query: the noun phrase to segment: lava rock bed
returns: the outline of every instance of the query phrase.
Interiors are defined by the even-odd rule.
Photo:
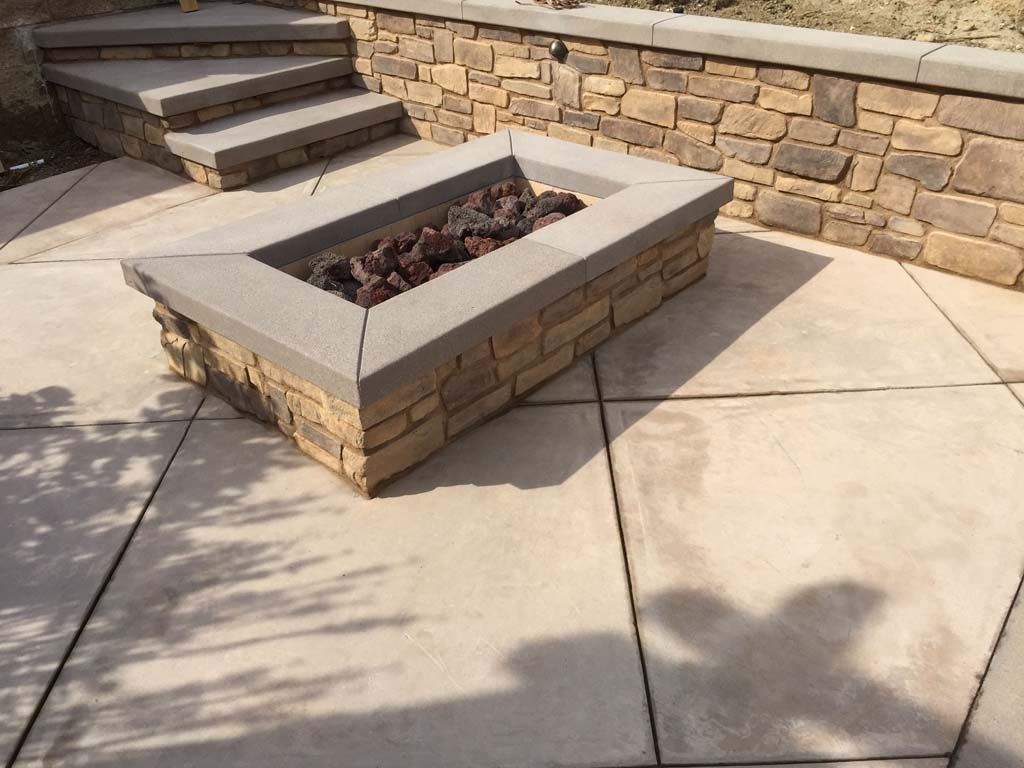
[[[415,231],[387,237],[375,243],[373,249],[361,256],[347,257],[328,253],[316,256],[310,261],[311,274],[306,282],[365,308],[373,307],[395,296],[446,274],[471,261],[551,224],[561,220],[585,207],[582,201],[572,193],[549,191],[536,195],[529,188],[520,193],[513,181],[506,181],[474,193],[448,210],[446,223],[438,230],[428,226]]]

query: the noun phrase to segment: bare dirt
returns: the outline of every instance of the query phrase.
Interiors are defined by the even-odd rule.
[[[999,50],[1024,52],[1024,0],[669,0],[591,0],[599,3],[819,29],[857,33],[924,41],[971,45]]]
[[[12,139],[0,141],[0,162],[6,170],[0,173],[0,191],[36,181],[106,160],[111,158],[99,150],[87,144],[72,134],[66,133],[63,137],[17,141]],[[12,167],[28,163],[29,167],[19,170],[10,170]],[[37,160],[42,160],[42,164],[37,164]]]

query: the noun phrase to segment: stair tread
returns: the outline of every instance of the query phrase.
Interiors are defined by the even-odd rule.
[[[167,133],[164,138],[170,150],[178,156],[218,169],[230,168],[237,165],[398,118],[402,117],[402,106],[400,100],[355,88],[328,92],[218,119],[189,129]]]
[[[50,63],[43,65],[44,80],[165,117],[351,74],[351,64],[347,58],[311,56],[264,57],[155,60],[121,60]]]
[[[201,0],[199,11],[184,14],[176,4],[129,12],[99,16],[39,26],[34,29],[34,41],[43,48],[224,42],[291,40],[340,40],[349,37],[348,24],[342,19],[303,11],[252,4]]]

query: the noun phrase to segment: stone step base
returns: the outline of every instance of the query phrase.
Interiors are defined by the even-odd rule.
[[[349,57],[349,43],[343,40],[303,41],[260,40],[258,41],[236,42],[219,41],[204,43],[186,43],[57,48],[42,49],[44,62],[116,60],[180,59],[273,56],[330,56]]]

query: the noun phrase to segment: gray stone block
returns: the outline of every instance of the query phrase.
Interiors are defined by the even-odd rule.
[[[231,256],[205,256],[125,261],[122,265],[127,284],[294,373],[350,402],[358,403],[357,378],[365,310],[247,256],[239,254]]]
[[[372,402],[428,371],[571,291],[585,281],[585,266],[581,258],[525,238],[463,266],[452,272],[369,310],[359,380],[361,402]]]
[[[623,8],[601,5],[586,5],[582,7],[563,10],[555,10],[535,5],[518,3],[514,0],[463,0],[462,14],[465,21],[517,28],[557,35],[561,34],[637,45],[652,45],[652,30],[657,23],[676,18],[674,14],[630,8]]]
[[[179,131],[166,133],[164,140],[174,154],[213,168],[228,168],[260,158],[270,157],[280,152],[338,136],[402,117],[401,102],[391,97],[357,89],[326,91],[312,96],[241,113]]]
[[[211,2],[203,0],[200,12],[183,14],[176,3],[133,12],[96,16],[35,27],[33,36],[37,45],[44,48],[223,42],[293,40],[340,40],[349,37],[348,25],[343,19],[291,9],[276,8],[253,3]]]
[[[942,44],[936,44],[717,18],[691,15],[674,15],[671,19],[655,25],[653,43],[655,47],[716,55],[768,63],[908,82],[915,82],[921,57],[940,48]]]
[[[732,199],[733,180],[719,177],[708,180],[643,183],[631,186],[580,211],[567,220],[567,225],[547,227],[524,238],[580,257],[586,264],[586,280],[591,280],[702,218],[713,214]]]
[[[922,57],[917,83],[948,89],[982,93],[1019,99],[1024,97],[1024,57],[1019,53],[989,50],[964,46],[947,45]]]
[[[305,56],[281,56],[283,57],[207,58],[172,60],[121,60],[48,63],[43,66],[43,77],[47,81],[161,116],[168,116],[348,75],[352,64],[345,58]]]

